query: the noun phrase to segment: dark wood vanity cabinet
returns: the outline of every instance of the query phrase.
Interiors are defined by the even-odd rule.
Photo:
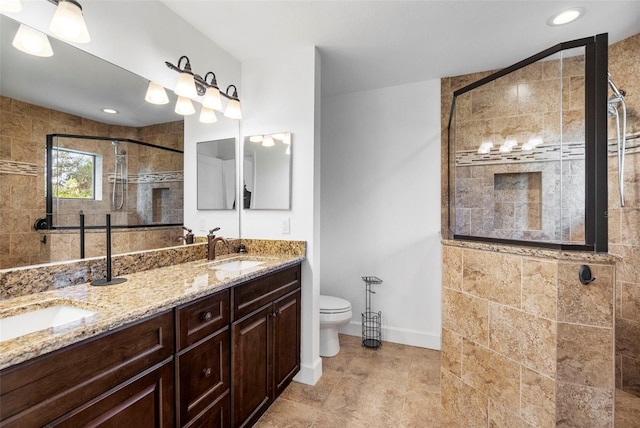
[[[236,428],[251,426],[286,387],[299,370],[300,364],[300,266],[295,266],[262,278],[257,279],[232,289],[233,321],[231,327],[232,357],[232,426]]]
[[[122,421],[141,420],[139,414],[151,416],[138,426],[171,427],[174,423],[174,396],[172,363],[174,351],[174,333],[173,310],[160,314],[11,367],[0,372],[0,427],[81,426],[101,423],[105,426],[131,426]]]
[[[0,371],[0,427],[32,427],[45,426],[78,427],[84,426],[154,428],[183,427],[222,428],[251,426],[289,383],[300,367],[300,264],[249,281],[196,300],[159,314]]]
[[[177,353],[175,362],[176,368],[176,385],[177,427],[216,427],[225,428],[229,426],[230,362],[229,307],[229,289],[176,308]]]

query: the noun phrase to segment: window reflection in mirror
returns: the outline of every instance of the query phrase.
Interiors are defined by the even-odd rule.
[[[231,210],[235,208],[236,170],[235,138],[224,139],[197,143],[197,210]]]
[[[283,132],[274,134],[256,135],[246,137],[244,143],[243,180],[241,193],[243,197],[243,207],[247,209],[255,209],[288,210],[291,206],[291,160],[292,140],[290,132]]]

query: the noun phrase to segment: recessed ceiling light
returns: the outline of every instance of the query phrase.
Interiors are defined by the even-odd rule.
[[[117,114],[118,112],[117,110],[110,108],[104,108],[101,110],[105,113],[112,114]]]
[[[547,20],[547,24],[551,26],[560,26],[574,21],[584,14],[584,8],[578,7],[565,10],[554,15]]]

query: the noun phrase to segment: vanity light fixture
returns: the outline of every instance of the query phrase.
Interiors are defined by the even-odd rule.
[[[233,85],[229,85],[225,91],[225,95],[230,98],[225,111],[224,116],[229,118],[238,120],[242,119],[241,109],[240,102],[238,97],[237,88]],[[229,91],[233,86],[233,93],[229,97]]]
[[[185,116],[187,115],[191,115],[195,113],[195,109],[191,100],[192,99],[182,96],[178,96],[177,102],[174,110],[177,114]]]
[[[145,96],[145,100],[151,104],[162,105],[169,103],[169,99],[164,87],[150,80],[148,86]]]
[[[263,136],[261,135],[254,135],[249,137],[249,141],[253,143],[261,143],[263,140]]]
[[[164,63],[167,67],[179,73],[179,78],[174,91],[179,96],[194,99],[200,96],[204,97],[202,103],[205,108],[222,112],[222,108],[221,95],[229,100],[224,115],[229,118],[238,120],[242,118],[240,103],[238,96],[236,85],[229,85],[225,93],[220,92],[217,82],[215,74],[211,71],[205,74],[205,79],[192,71],[190,62],[188,56],[180,56],[177,66],[167,61]],[[232,95],[228,94],[231,88],[233,88]],[[211,114],[205,111],[205,117]],[[176,112],[179,110],[176,104]]]
[[[0,12],[7,13],[17,13],[21,11],[22,9],[22,5],[20,0],[0,0]]]
[[[565,10],[554,15],[547,20],[547,25],[552,26],[559,26],[567,24],[574,21],[580,17],[584,14],[584,8],[578,7]]]
[[[13,40],[12,45],[19,50],[28,54],[41,57],[49,57],[53,56],[53,51],[47,35],[37,30],[20,23],[19,28]]]
[[[90,37],[82,11],[82,6],[76,0],[47,0],[57,6],[49,27],[53,34],[67,41],[77,43],[89,43]]]

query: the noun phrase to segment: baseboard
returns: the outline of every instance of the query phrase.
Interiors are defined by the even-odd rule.
[[[312,365],[301,364],[300,371],[296,375],[293,380],[304,384],[311,385],[315,385],[322,375],[322,360],[319,356],[316,361],[314,361]]]
[[[437,350],[441,350],[441,335],[413,330],[388,327],[382,325],[382,341],[408,345]],[[341,329],[339,333],[361,337],[362,331],[361,323],[354,321]]]

